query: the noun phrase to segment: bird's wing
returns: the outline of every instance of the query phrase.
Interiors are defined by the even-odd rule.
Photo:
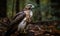
[[[15,17],[14,20],[11,21],[10,26],[17,23],[21,22],[24,18],[26,15],[25,13],[21,12],[22,13],[18,13]],[[17,24],[17,25],[18,25],[19,24]]]
[[[19,12],[11,19],[13,20],[20,15],[24,13],[23,12]]]
[[[13,32],[14,32],[15,29],[12,29],[18,25],[18,23],[19,23],[23,20],[26,15],[25,13],[19,13],[15,16],[16,18],[15,19],[10,22],[12,23],[10,23],[7,31],[5,35],[6,36],[7,36],[8,33],[8,36]]]

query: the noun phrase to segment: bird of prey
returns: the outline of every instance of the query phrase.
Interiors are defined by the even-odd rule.
[[[27,4],[24,9],[24,10],[16,14],[16,15],[11,22],[9,26],[10,27],[5,34],[5,36],[11,36],[9,35],[13,32],[15,32],[15,30],[13,28],[14,25],[18,25],[18,31],[21,30],[23,30],[25,28],[26,24],[26,18],[27,20],[25,10],[26,12],[29,11],[29,15],[31,16],[28,17],[32,17],[33,14],[31,9],[35,7],[31,4]]]

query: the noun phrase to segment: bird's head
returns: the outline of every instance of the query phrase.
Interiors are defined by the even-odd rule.
[[[34,5],[30,4],[28,4],[24,7],[27,9],[33,9],[34,7]]]

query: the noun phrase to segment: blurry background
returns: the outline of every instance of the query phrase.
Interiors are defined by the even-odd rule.
[[[22,11],[25,5],[29,3],[34,5],[35,7],[33,10],[34,15],[32,19],[34,20],[32,21],[40,21],[53,20],[59,20],[60,16],[60,6],[59,8],[60,4],[59,0],[1,0],[0,3],[0,18],[7,17],[11,19],[14,15],[20,11]]]
[[[5,31],[4,29],[5,29],[5,26],[4,25],[5,25],[5,22],[6,24],[9,25],[9,24],[12,19],[16,14],[17,13],[23,10],[24,7],[26,4],[33,4],[36,7],[32,10],[33,11],[33,17],[32,17],[32,20],[35,24],[42,24],[43,26],[46,26],[45,30],[46,29],[49,28],[49,27],[47,27],[48,25],[50,25],[50,27],[53,26],[53,31],[55,32],[56,31],[56,28],[59,29],[59,31],[56,32],[60,33],[59,31],[60,31],[60,21],[59,20],[60,20],[60,1],[59,0],[0,0],[0,22],[2,21],[2,23],[0,23],[0,32],[1,32],[1,28],[3,28],[4,31]],[[40,23],[35,23],[36,22],[44,21]],[[55,20],[57,20],[56,22]],[[41,25],[38,25],[41,26]],[[3,24],[2,23],[3,23]],[[3,26],[4,26],[4,27]],[[14,27],[13,28],[14,28]],[[41,28],[41,27],[40,27]],[[6,28],[7,29],[7,28]],[[1,35],[0,36],[1,36]]]

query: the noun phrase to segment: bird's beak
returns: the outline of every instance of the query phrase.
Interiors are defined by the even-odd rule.
[[[33,10],[34,6],[33,4],[31,8],[32,8]]]

